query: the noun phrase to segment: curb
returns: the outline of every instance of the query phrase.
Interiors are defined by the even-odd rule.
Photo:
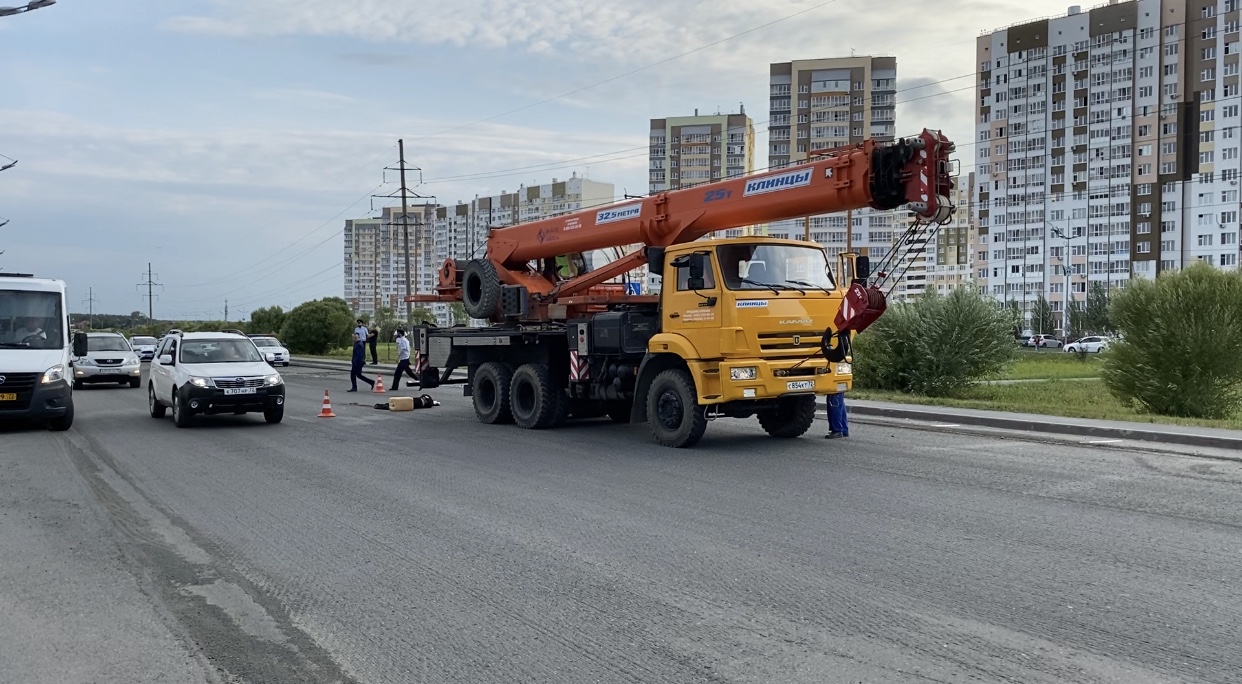
[[[1136,429],[1057,422],[1042,422],[1034,419],[1011,417],[1015,415],[998,412],[993,415],[967,415],[938,411],[934,408],[909,408],[866,406],[853,405],[846,408],[851,414],[921,421],[972,425],[1018,431],[1131,440],[1188,446],[1242,450],[1242,436],[1237,437],[1203,434],[1189,434],[1162,432],[1155,429]],[[826,410],[826,404],[819,404],[820,410]],[[1048,419],[1056,420],[1052,415]]]

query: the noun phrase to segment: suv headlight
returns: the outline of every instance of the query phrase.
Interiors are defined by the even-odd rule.
[[[836,363],[836,375],[852,375],[852,365],[849,363]]]
[[[283,378],[278,374],[274,374],[266,377],[266,384],[269,386],[277,386],[283,384]]]
[[[136,356],[132,356],[127,358],[124,365],[131,366],[136,365],[140,365],[140,359]]]
[[[46,370],[42,376],[41,381],[42,384],[48,384],[63,381],[65,378],[65,367],[62,365],[56,365]]]
[[[209,388],[214,386],[214,384],[210,378],[200,377],[191,377],[188,382],[194,386],[202,388]]]
[[[77,359],[73,362],[75,365],[86,366],[94,366],[95,364],[92,359],[86,357],[82,357]]]
[[[746,381],[755,380],[757,376],[757,367],[736,367],[730,369],[731,380],[736,381]]]

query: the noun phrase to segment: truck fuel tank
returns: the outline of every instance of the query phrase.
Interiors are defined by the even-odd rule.
[[[612,354],[641,354],[647,350],[648,342],[658,331],[658,318],[653,312],[628,310],[603,312],[595,315],[590,319],[591,343],[591,353]]]

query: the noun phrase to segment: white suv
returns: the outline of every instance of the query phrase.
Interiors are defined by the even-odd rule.
[[[284,417],[285,386],[282,377],[270,367],[253,343],[246,336],[230,333],[170,333],[161,342],[152,365],[148,385],[150,414],[154,418],[163,418],[168,407],[172,409],[174,421],[178,427],[188,427],[196,415],[262,412],[268,423],[279,423]]]
[[[134,352],[126,338],[119,333],[103,332],[86,333],[87,345],[87,354],[80,356],[74,356],[71,360],[74,388],[79,390],[84,384],[95,383],[114,383],[127,384],[134,389],[141,386],[141,366],[140,357]]]

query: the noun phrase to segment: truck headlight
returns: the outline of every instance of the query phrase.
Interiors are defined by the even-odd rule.
[[[851,363],[836,363],[836,375],[852,375],[852,367]]]
[[[214,384],[210,378],[198,377],[192,377],[188,380],[190,384],[201,388],[208,388],[213,386]]]
[[[266,377],[266,382],[268,386],[278,386],[283,384],[283,380],[279,374],[274,374]]]
[[[49,384],[62,381],[65,379],[65,367],[62,365],[56,365],[46,370],[41,378],[41,384]]]
[[[746,381],[755,380],[757,377],[757,367],[736,367],[730,369],[731,380],[736,381]]]

